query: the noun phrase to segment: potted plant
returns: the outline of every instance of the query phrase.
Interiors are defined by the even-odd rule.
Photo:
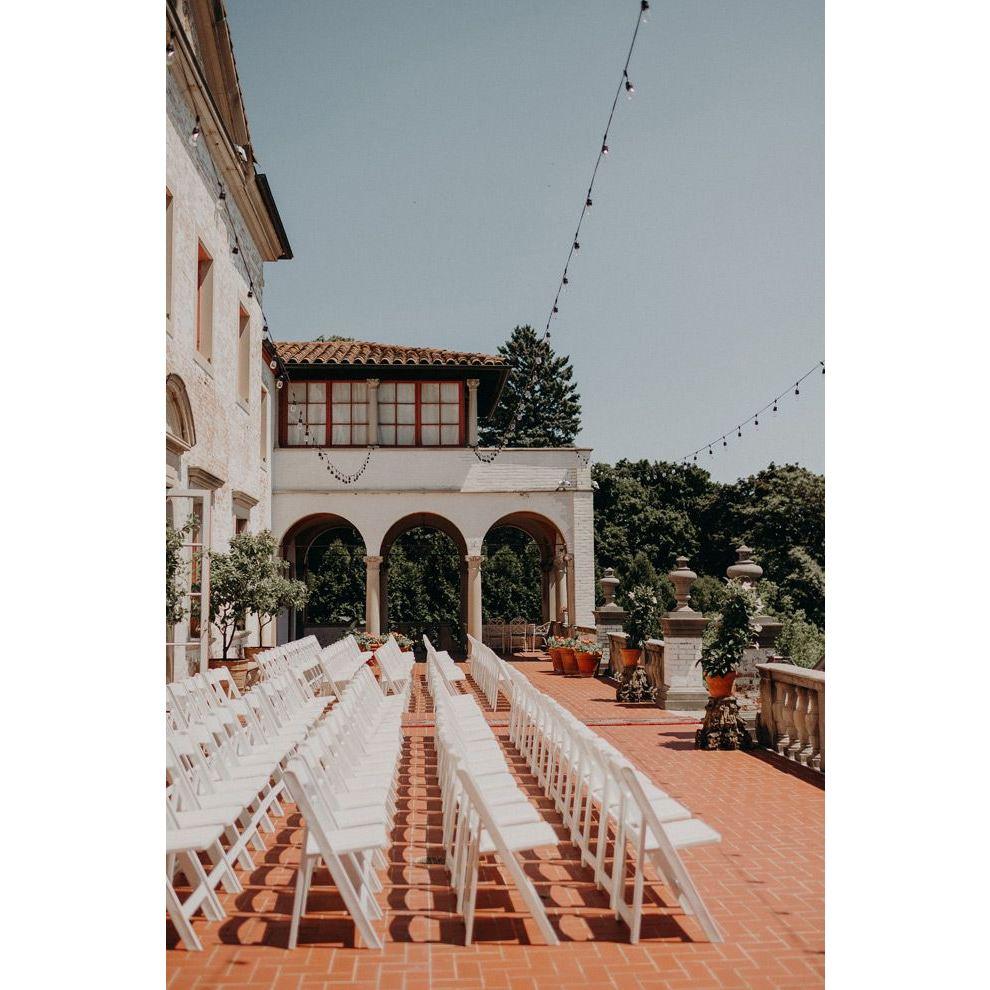
[[[755,636],[761,629],[752,621],[762,610],[762,603],[753,589],[737,580],[728,580],[724,599],[720,610],[705,632],[699,663],[711,698],[725,698],[731,695],[737,667],[742,662],[745,650],[753,644]]]
[[[591,677],[596,674],[602,655],[601,648],[593,637],[584,636],[577,639],[574,649],[579,675],[585,677]]]
[[[562,672],[565,676],[578,676],[578,667],[574,648],[577,641],[572,638],[567,638],[560,649]]]
[[[259,640],[263,640],[265,630],[271,621],[284,609],[301,609],[306,605],[309,594],[308,586],[302,581],[290,579],[286,576],[273,574],[259,581],[254,591],[252,609],[257,614],[259,621]],[[243,654],[246,659],[254,660],[258,653],[270,648],[263,645],[243,647]]]
[[[551,657],[553,668],[553,672],[559,674],[563,674],[562,655],[562,648],[567,640],[561,637],[550,636],[547,641],[548,645],[548,651]]]
[[[625,594],[624,606],[627,612],[627,617],[624,623],[624,630],[627,635],[626,646],[621,650],[623,666],[627,668],[639,666],[642,648],[648,638],[656,638],[660,631],[660,600],[654,588],[647,585],[636,585]]]
[[[391,631],[382,638],[382,644],[391,636],[394,638],[401,652],[412,652],[414,645],[412,640],[401,632],[395,631]]]
[[[366,631],[356,631],[353,634],[360,650],[363,652],[369,651],[375,653],[380,646],[383,645],[387,638],[378,634],[372,634]],[[375,658],[373,657],[368,660],[369,665]]]

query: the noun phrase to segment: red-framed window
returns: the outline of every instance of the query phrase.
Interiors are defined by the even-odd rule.
[[[368,434],[368,386],[362,381],[332,382],[298,382],[289,384],[281,441],[288,446],[362,446],[376,442],[381,445],[410,447],[463,446],[465,433],[463,382],[408,382],[382,381],[378,388],[378,437],[372,439]]]

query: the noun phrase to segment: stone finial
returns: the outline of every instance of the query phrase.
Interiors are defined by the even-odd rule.
[[[739,580],[743,584],[750,587],[755,586],[763,576],[763,568],[752,560],[752,548],[742,545],[736,549],[737,561],[728,567],[726,573],[729,579]]]
[[[606,568],[603,576],[599,582],[603,592],[604,600],[603,608],[611,608],[615,607],[615,595],[620,582],[615,576],[614,568]]]
[[[679,612],[686,611],[693,611],[689,604],[690,590],[698,575],[688,567],[689,557],[680,556],[676,558],[676,569],[670,572],[669,576],[675,588],[675,598],[677,603],[675,611]]]

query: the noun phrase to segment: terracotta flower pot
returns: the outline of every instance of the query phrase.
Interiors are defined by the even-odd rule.
[[[625,668],[638,666],[640,661],[641,651],[639,648],[621,648],[622,662]]]
[[[578,667],[575,655],[575,651],[571,648],[560,648],[562,666],[562,670],[565,676],[576,676],[578,673]]]
[[[731,697],[734,682],[736,678],[736,672],[731,672],[725,675],[716,677],[706,676],[705,679],[710,697],[717,699]]]
[[[257,662],[253,658],[237,659],[210,658],[208,664],[210,669],[216,669],[225,666],[229,670],[231,677],[239,691],[243,691],[258,681],[259,669]]]
[[[553,667],[553,673],[558,674],[562,674],[563,670],[560,647],[553,647],[548,650],[550,655]]]
[[[601,657],[601,653],[593,653],[581,652],[576,654],[576,658],[580,676],[585,677],[592,677],[596,673]]]

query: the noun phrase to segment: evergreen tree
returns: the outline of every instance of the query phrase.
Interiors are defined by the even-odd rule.
[[[520,402],[520,416],[514,432],[508,439],[508,445],[515,447],[559,447],[572,445],[580,427],[580,402],[569,357],[556,355],[548,343],[539,338],[531,326],[516,326],[507,342],[498,348],[498,353],[506,359],[510,372],[498,405],[485,423],[479,425],[480,446],[498,446]]]

